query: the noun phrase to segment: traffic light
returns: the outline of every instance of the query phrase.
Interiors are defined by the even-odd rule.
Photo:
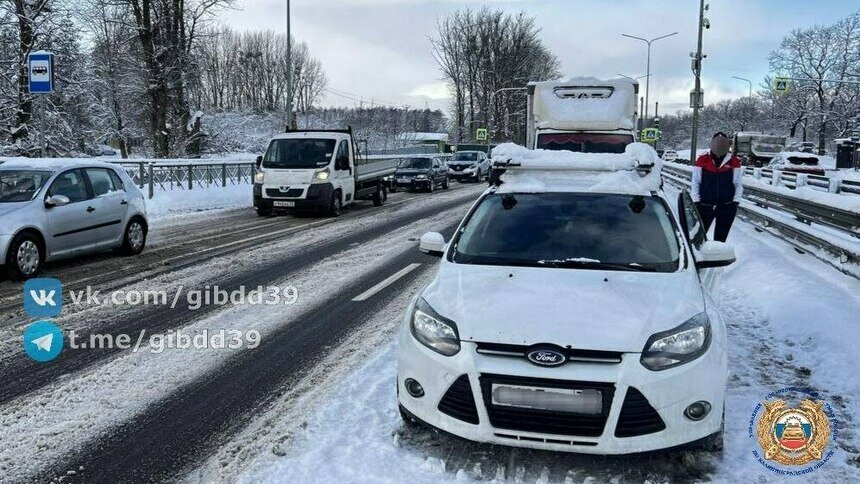
[[[654,129],[655,127],[658,131],[660,127],[660,119],[659,117],[655,117],[654,120]]]

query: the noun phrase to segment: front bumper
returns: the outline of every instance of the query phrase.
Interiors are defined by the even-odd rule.
[[[470,171],[461,171],[449,170],[449,177],[456,180],[477,180],[478,174],[476,170]]]
[[[553,368],[539,367],[522,358],[479,354],[475,343],[463,342],[461,351],[453,357],[446,357],[433,352],[416,341],[405,326],[400,333],[398,368],[398,399],[400,406],[417,419],[445,432],[473,441],[529,448],[595,454],[627,454],[674,448],[698,441],[721,430],[727,373],[726,356],[721,346],[714,341],[707,353],[694,362],[659,372],[648,371],[639,363],[639,353],[624,353],[620,364],[572,362]],[[548,425],[545,415],[501,411],[490,402],[488,382],[511,378],[526,381],[551,381],[587,388],[600,387],[606,398],[603,415],[596,420],[591,417],[583,420],[570,414],[554,413]],[[477,423],[469,423],[467,417],[454,418],[451,414],[451,395],[445,395],[457,387],[461,389],[454,404],[462,406],[469,398],[473,399]],[[696,401],[705,401],[711,404],[711,412],[699,422],[690,420],[683,415],[685,407]],[[637,427],[637,411],[642,411],[649,404],[664,426]],[[424,388],[424,397],[410,397],[404,383],[408,377],[417,380]],[[528,420],[543,421],[541,425],[530,425]],[[546,428],[555,425],[550,433]],[[631,428],[639,430],[631,435]],[[439,408],[448,408],[448,414]]]
[[[269,210],[302,211],[322,211],[328,209],[334,188],[331,183],[316,183],[307,186],[298,197],[278,196],[271,196],[269,190],[278,190],[277,186],[268,186],[255,183],[253,187],[253,204],[256,209]],[[295,205],[291,207],[283,207],[275,206],[275,201],[284,202],[290,202]]]
[[[394,186],[398,189],[427,189],[430,187],[431,181],[430,179],[416,179],[412,178],[407,180],[401,179],[395,179]]]

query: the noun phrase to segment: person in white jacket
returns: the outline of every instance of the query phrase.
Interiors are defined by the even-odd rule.
[[[743,193],[743,169],[739,158],[729,153],[730,141],[727,135],[722,132],[716,132],[713,137],[710,146],[710,152],[701,156],[697,159],[693,170],[691,194],[707,231],[715,220],[714,240],[725,242],[737,213],[737,209]]]

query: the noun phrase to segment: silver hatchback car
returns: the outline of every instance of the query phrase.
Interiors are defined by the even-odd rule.
[[[26,161],[11,161],[0,164],[0,262],[13,280],[22,280],[37,276],[46,261],[77,255],[82,253],[117,248],[130,255],[136,255],[143,251],[146,241],[148,226],[144,196],[120,166],[99,162],[58,160],[46,162]]]

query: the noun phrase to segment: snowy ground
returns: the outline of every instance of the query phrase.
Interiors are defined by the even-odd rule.
[[[820,392],[835,408],[840,425],[835,455],[825,466],[807,477],[814,482],[860,482],[860,458],[854,420],[860,409],[860,383],[855,374],[860,362],[854,343],[860,334],[860,282],[768,235],[758,233],[751,225],[739,223],[730,239],[737,249],[738,262],[724,273],[722,309],[729,322],[731,375],[728,391],[726,449],[723,454],[691,453],[610,458],[558,454],[475,444],[406,427],[400,422],[395,401],[396,345],[390,342],[407,298],[392,302],[380,315],[380,332],[389,342],[354,372],[342,376],[338,392],[326,394],[325,403],[313,402],[318,409],[308,420],[301,418],[270,447],[270,455],[252,459],[253,465],[244,466],[239,482],[393,482],[429,483],[458,481],[571,482],[683,481],[748,482],[779,482],[784,479],[758,465],[750,453],[757,444],[747,436],[747,423],[755,406],[768,392],[790,386],[810,387]],[[236,480],[232,472],[219,476],[210,469],[189,475],[189,481]],[[408,291],[411,296],[423,285],[421,279]]]
[[[167,220],[181,218],[193,214],[205,211],[239,208],[251,208],[253,205],[251,184],[238,184],[225,187],[212,187],[187,190],[155,191],[153,198],[146,201],[148,215],[153,219]]]

